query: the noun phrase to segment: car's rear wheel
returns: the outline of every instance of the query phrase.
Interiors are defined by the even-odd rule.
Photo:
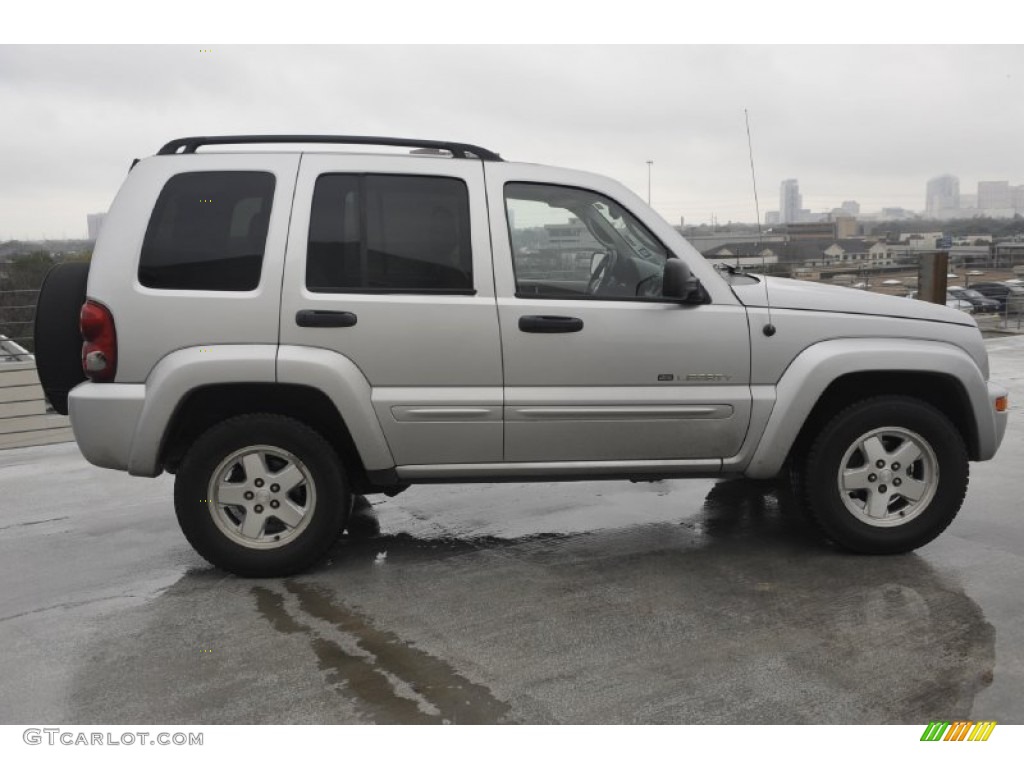
[[[806,455],[801,480],[807,509],[825,535],[848,550],[873,554],[890,554],[910,551],[933,540],[953,521],[964,499],[968,481],[968,455],[961,435],[945,415],[931,405],[909,397],[885,396],[857,402],[833,418],[822,430]]]
[[[242,576],[257,577],[284,576],[307,569],[320,559],[343,531],[351,505],[351,494],[336,452],[316,431],[295,419],[269,414],[251,414],[231,418],[205,432],[188,450],[178,470],[175,485],[175,509],[183,533],[200,555],[220,568]]]

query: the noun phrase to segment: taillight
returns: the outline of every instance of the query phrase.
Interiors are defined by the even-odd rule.
[[[87,378],[95,382],[108,382],[114,379],[117,366],[117,347],[115,327],[113,317],[108,308],[101,304],[88,299],[82,307],[80,315],[80,331],[84,342],[82,346],[82,369]]]

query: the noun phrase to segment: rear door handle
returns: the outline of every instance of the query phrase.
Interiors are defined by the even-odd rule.
[[[519,317],[519,329],[524,332],[531,333],[571,333],[581,331],[584,326],[582,319],[564,316],[539,316],[532,315]]]
[[[345,311],[334,311],[305,309],[297,312],[295,320],[297,325],[303,327],[350,327],[356,325],[357,317],[354,313]]]

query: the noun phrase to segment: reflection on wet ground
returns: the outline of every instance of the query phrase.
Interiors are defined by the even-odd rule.
[[[384,533],[375,539],[342,539],[319,571],[287,580],[248,581],[197,567],[148,603],[119,612],[109,626],[97,627],[76,659],[64,718],[68,722],[685,723],[920,723],[936,718],[970,717],[976,695],[993,681],[995,632],[973,600],[918,555],[878,558],[837,553],[815,536],[779,487],[747,480],[703,484],[704,500],[686,498],[694,483],[667,483],[643,488],[601,483],[568,486],[597,517],[619,510],[624,527],[553,524],[563,534],[544,533],[544,514],[533,518],[533,534],[511,534],[494,519],[494,489],[438,489],[418,500],[415,492],[378,504]],[[556,496],[548,501],[552,521],[567,508]],[[636,519],[639,509],[654,510],[646,522]]]
[[[259,612],[280,632],[306,634],[329,683],[350,690],[352,698],[373,722],[394,724],[447,723],[498,723],[508,712],[509,706],[494,699],[486,688],[468,681],[447,663],[413,647],[392,632],[379,630],[366,617],[334,600],[329,590],[292,581],[284,586],[297,600],[298,612],[325,622],[353,639],[364,655],[349,654],[338,642],[327,639],[308,624],[300,623],[288,613],[282,595],[264,586],[252,586]]]

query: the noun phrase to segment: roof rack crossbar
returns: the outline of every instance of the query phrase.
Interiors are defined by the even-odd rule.
[[[389,137],[322,135],[236,135],[234,136],[212,136],[179,138],[169,142],[162,147],[157,154],[162,155],[195,153],[198,147],[211,145],[270,144],[281,143],[370,145],[408,147],[412,148],[445,150],[451,153],[453,157],[461,159],[474,158],[487,161],[503,161],[497,153],[474,145],[455,142],[429,140],[419,140]]]

